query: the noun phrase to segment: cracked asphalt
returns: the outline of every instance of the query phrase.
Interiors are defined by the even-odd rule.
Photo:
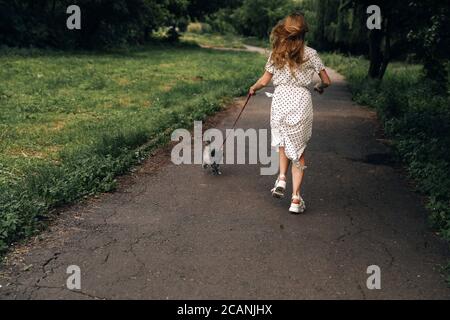
[[[280,200],[272,199],[269,192],[276,177],[259,175],[260,165],[224,165],[222,177],[215,177],[203,172],[199,165],[176,166],[169,162],[170,149],[160,150],[129,176],[121,178],[119,190],[65,209],[48,230],[25,245],[17,246],[0,269],[0,298],[6,299],[293,299],[449,299],[450,292],[440,271],[449,256],[448,245],[439,240],[427,227],[425,211],[420,197],[413,192],[401,169],[391,166],[388,148],[380,142],[381,134],[373,111],[353,103],[342,77],[330,69],[333,86],[322,96],[314,95],[315,112],[313,137],[307,149],[307,168],[303,192],[308,208],[306,214],[295,216],[288,213],[289,199]],[[250,103],[237,126],[243,128],[269,128],[270,101],[261,91]],[[78,265],[81,269],[81,290],[66,289],[66,270],[69,265]],[[381,267],[381,290],[370,290],[366,287],[367,269],[371,264]],[[240,108],[233,106],[216,117],[218,128],[229,128]]]

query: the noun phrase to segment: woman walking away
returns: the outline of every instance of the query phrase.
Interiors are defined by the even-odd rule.
[[[271,144],[279,151],[279,175],[271,192],[274,197],[283,198],[286,187],[286,175],[290,163],[292,163],[292,175],[293,191],[291,204],[289,209],[290,213],[302,213],[306,208],[305,203],[301,196],[301,186],[305,164],[305,149],[312,133],[313,111],[311,93],[307,87],[312,81],[314,73],[318,74],[321,80],[313,89],[321,94],[331,83],[322,61],[315,50],[305,45],[305,35],[308,29],[304,16],[298,12],[290,15],[278,23],[273,29],[271,34],[272,52],[265,67],[265,73],[249,90],[250,94],[254,95],[256,91],[268,85],[272,79],[275,89],[271,109]]]

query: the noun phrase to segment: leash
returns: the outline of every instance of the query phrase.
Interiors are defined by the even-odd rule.
[[[234,129],[236,124],[240,118],[248,103],[252,95],[249,93],[243,107],[242,108],[237,117],[234,123],[233,124],[232,129]],[[227,139],[231,132],[229,132],[226,136],[224,140],[220,149],[222,149]]]

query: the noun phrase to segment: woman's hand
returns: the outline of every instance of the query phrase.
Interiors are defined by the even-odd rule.
[[[331,85],[331,81],[325,69],[324,69],[320,71],[319,75],[321,82],[317,83],[314,87],[314,90],[320,94],[322,94],[323,93],[325,88],[329,87]]]
[[[251,86],[249,90],[249,94],[252,96],[256,94],[257,89],[253,86]]]
[[[314,91],[318,92],[319,94],[323,94],[324,90],[324,88],[322,84],[323,83],[317,83],[314,87]]]

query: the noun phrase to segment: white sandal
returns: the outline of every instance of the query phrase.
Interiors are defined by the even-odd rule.
[[[279,178],[283,178],[285,179],[287,178],[283,175],[280,175],[276,181],[273,189],[271,189],[272,196],[276,198],[283,198],[284,196],[284,192],[286,188],[286,180],[282,180]]]
[[[292,200],[298,200],[299,202],[298,204],[291,201],[291,205],[289,209],[289,212],[295,214],[303,213],[306,209],[306,206],[304,200],[298,195],[293,195],[292,198]]]

